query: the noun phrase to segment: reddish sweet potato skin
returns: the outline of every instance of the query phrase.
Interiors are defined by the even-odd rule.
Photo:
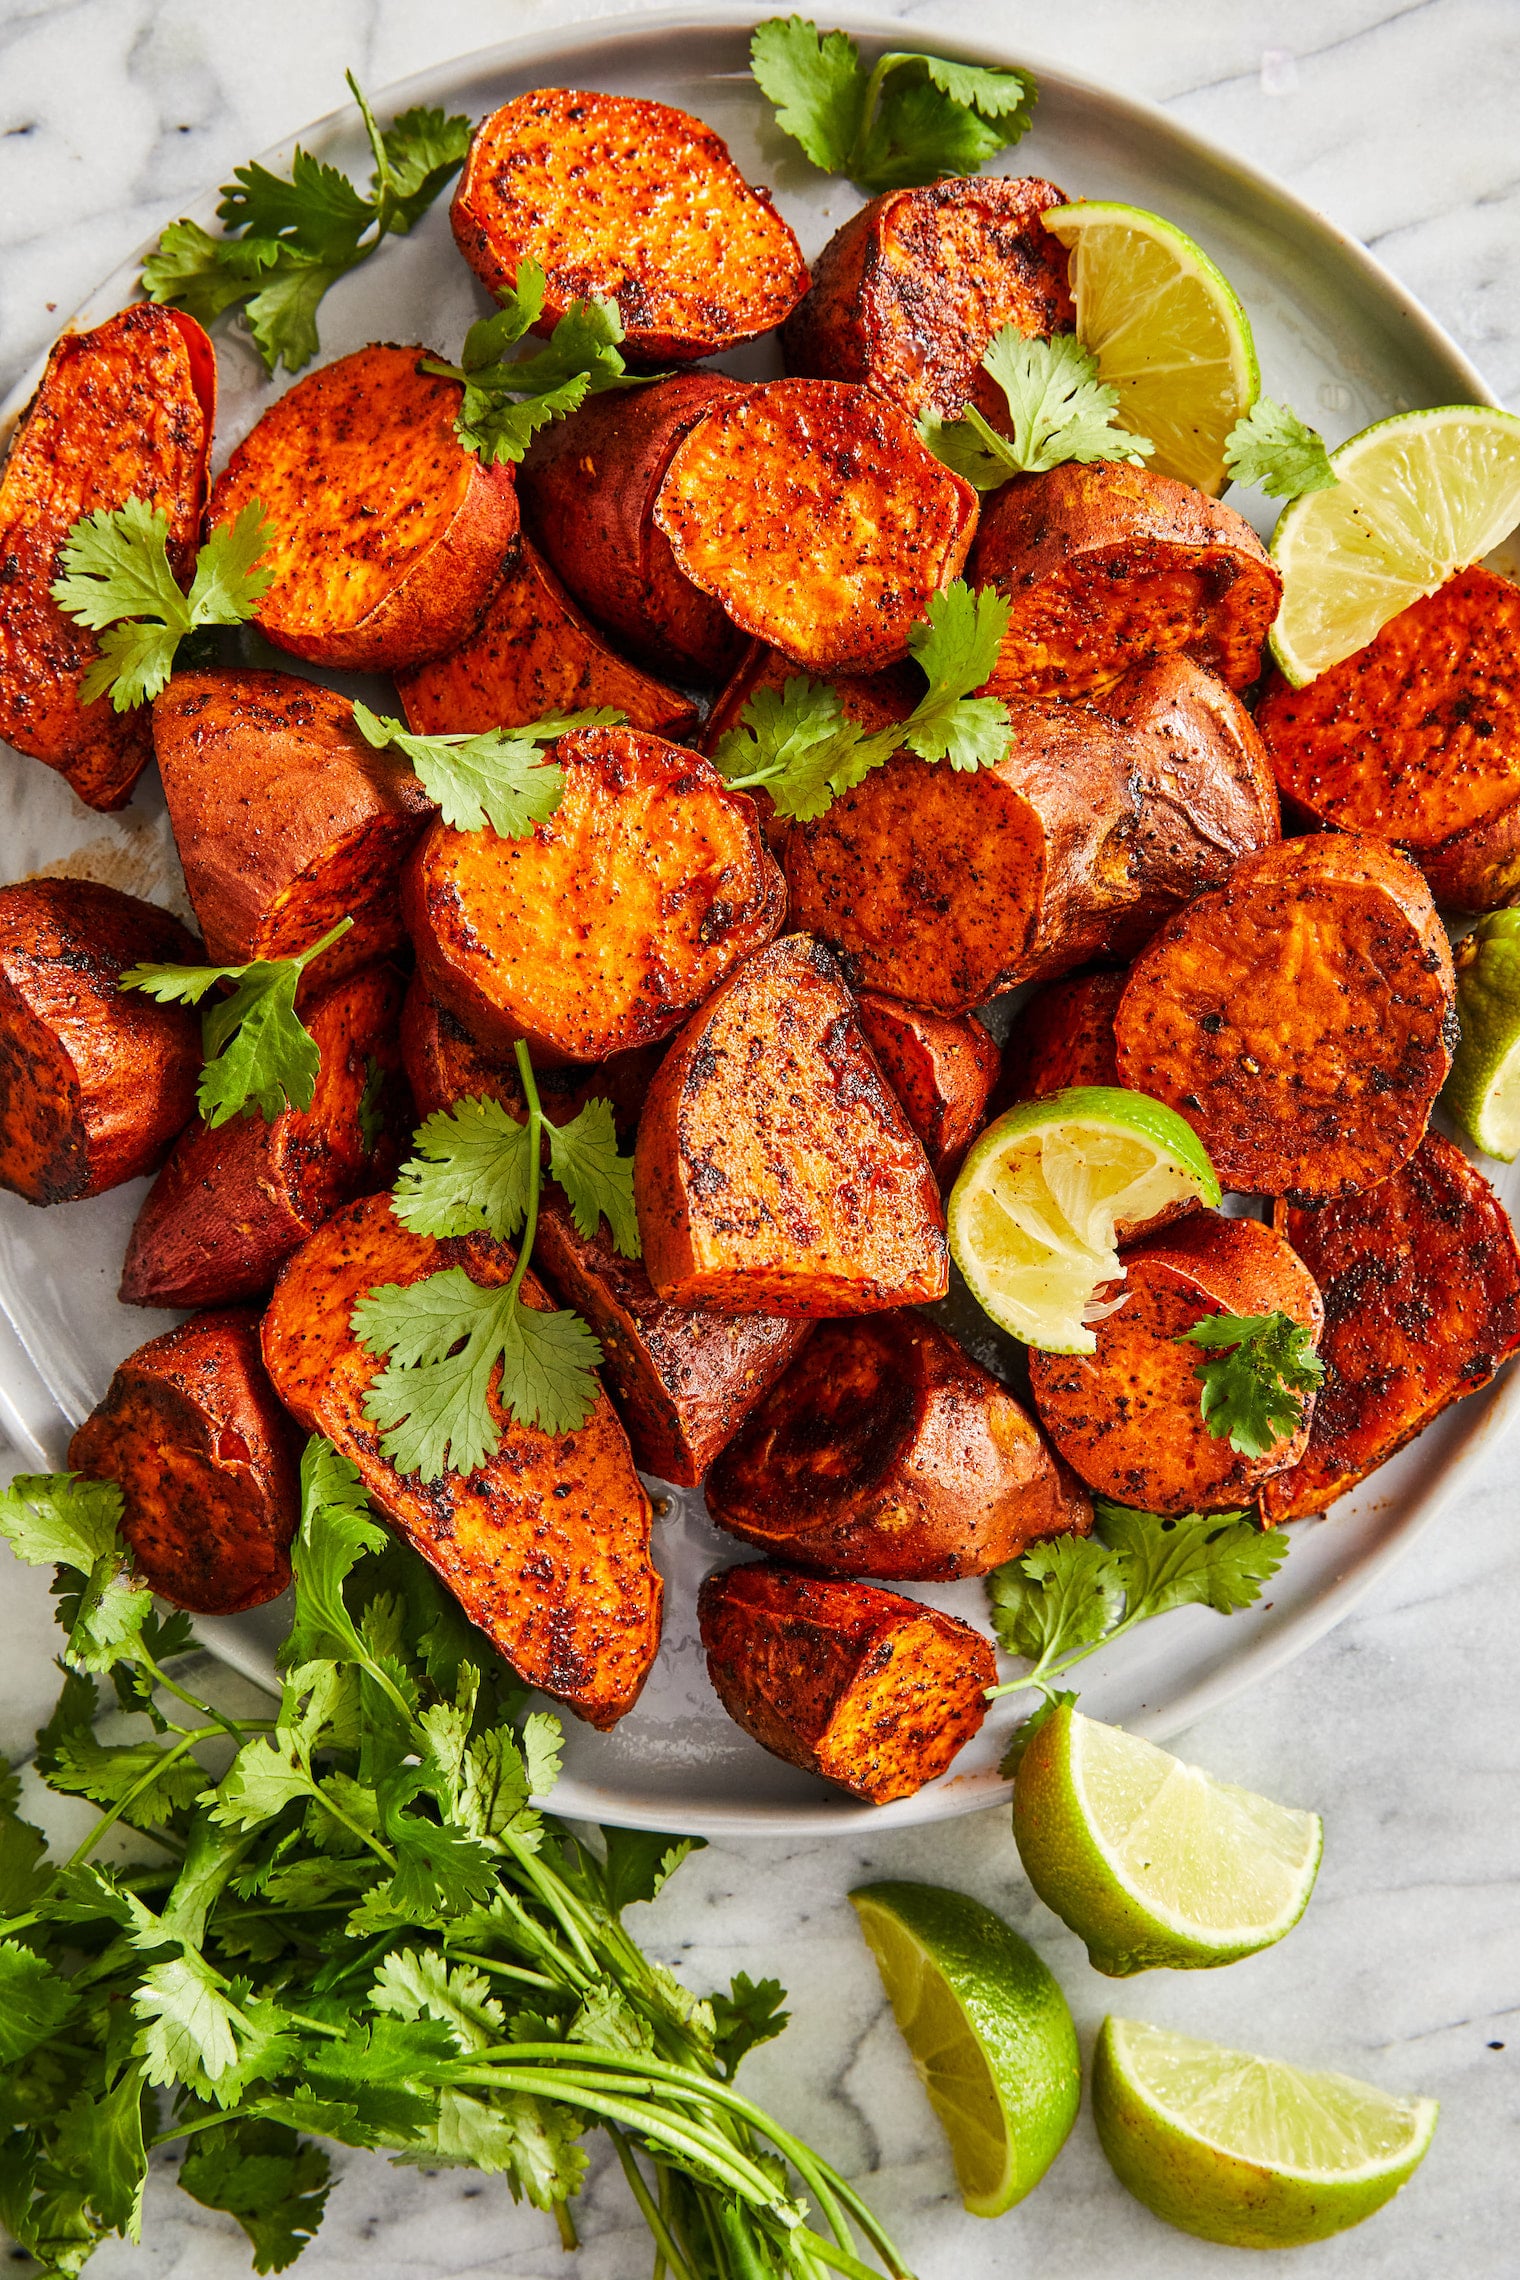
[[[951,1181],[971,1141],[984,1122],[999,1066],[998,1048],[988,1029],[972,1017],[949,1019],[874,993],[863,993],[856,999],[860,1020],[876,1059],[907,1115],[942,1186]]]
[[[101,1192],[154,1169],[193,1113],[201,1063],[200,1016],[187,1007],[157,1004],[141,993],[119,990],[121,972],[140,963],[194,963],[200,946],[167,912],[108,886],[71,878],[33,879],[0,889],[0,1184],[36,1204],[67,1202]]]
[[[413,975],[401,1012],[400,1053],[419,1121],[468,1097],[497,1099],[521,1120],[527,1109],[514,1056],[494,1054],[477,1044],[460,1023],[432,998],[420,976]],[[596,1065],[539,1068],[534,1073],[545,1114],[553,1123],[568,1123],[591,1097],[610,1099],[618,1131],[625,1137],[633,1131],[662,1050],[659,1045],[638,1048]]]
[[[1022,1008],[1004,1048],[1001,1071],[990,1107],[996,1115],[1020,1101],[1041,1098],[1070,1087],[1119,1085],[1113,1020],[1128,977],[1123,970],[1101,970],[1045,984]]]
[[[290,1550],[300,1510],[295,1433],[267,1378],[261,1361],[257,1317],[247,1310],[226,1309],[204,1313],[140,1347],[118,1367],[105,1398],[74,1435],[68,1457],[72,1471],[121,1485],[125,1501],[120,1530],[139,1571],[155,1591],[191,1613],[231,1615],[274,1599],[290,1584]]]

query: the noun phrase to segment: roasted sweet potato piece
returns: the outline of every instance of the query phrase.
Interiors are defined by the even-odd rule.
[[[497,1099],[522,1119],[526,1106],[513,1054],[494,1054],[479,1046],[453,1017],[432,998],[420,976],[413,976],[402,1008],[399,1049],[419,1120],[469,1097]],[[593,1066],[546,1066],[534,1072],[544,1113],[555,1123],[569,1122],[592,1096],[610,1099],[619,1132],[632,1133],[662,1050],[658,1045],[638,1048]]]
[[[635,1185],[645,1265],[656,1293],[670,1302],[735,1314],[844,1315],[933,1300],[948,1287],[948,1262],[940,1197],[922,1148],[869,1051],[856,1009],[826,948],[807,936],[791,935],[749,959],[718,990],[672,1045],[649,1092],[635,1147]]]
[[[1455,994],[1451,954],[1425,883],[1405,856],[1371,838],[1334,834],[1291,840],[1242,861],[1221,890],[1201,897],[1167,922],[1136,959],[1115,1017],[1119,1082],[1178,1108],[1198,1132],[1225,1187],[1312,1201],[1348,1194],[1386,1178],[1415,1151],[1450,1064]]]
[[[1030,1351],[1031,1386],[1039,1418],[1062,1456],[1092,1489],[1128,1506],[1162,1514],[1222,1510],[1250,1504],[1263,1481],[1299,1461],[1308,1440],[1312,1395],[1297,1430],[1262,1457],[1246,1457],[1210,1434],[1201,1417],[1200,1349],[1178,1339],[1199,1320],[1211,1314],[1252,1315],[1283,1311],[1319,1337],[1325,1314],[1315,1281],[1283,1237],[1259,1223],[1201,1211],[1125,1250],[1123,1279],[1099,1287],[1098,1304],[1122,1297],[1123,1305],[1095,1324],[1097,1345],[1091,1356]]]
[[[746,954],[771,938],[784,916],[784,885],[764,844],[757,811],[745,793],[730,791],[708,761],[686,749],[626,728],[569,731],[550,750],[566,776],[561,806],[526,839],[504,840],[488,829],[467,835],[435,822],[407,869],[402,907],[429,989],[477,1039],[497,1050],[523,1037],[544,1063],[597,1061],[667,1036]]]
[[[377,1508],[432,1566],[468,1616],[521,1676],[597,1728],[611,1727],[635,1702],[657,1651],[663,1586],[649,1556],[651,1512],[621,1426],[604,1393],[580,1431],[557,1436],[510,1421],[490,1402],[504,1434],[498,1451],[467,1477],[451,1472],[431,1483],[399,1475],[380,1451],[380,1432],[364,1415],[364,1401],[380,1367],[349,1329],[351,1312],[366,1291],[389,1282],[408,1284],[456,1264],[486,1288],[506,1283],[514,1267],[512,1251],[483,1237],[441,1242],[407,1233],[393,1217],[388,1195],[374,1195],[347,1206],[326,1222],[284,1267],[262,1327],[266,1366],[281,1398],[305,1428],[322,1432],[357,1468]],[[530,1306],[553,1304],[530,1272],[521,1294]]]
[[[204,1313],[140,1347],[117,1367],[106,1396],[73,1436],[68,1461],[75,1473],[119,1483],[125,1500],[120,1529],[138,1569],[155,1592],[194,1614],[232,1615],[276,1598],[291,1582],[289,1550],[299,1517],[296,1437],[262,1367],[257,1316],[240,1308]]]
[[[198,1120],[180,1137],[142,1206],[128,1243],[119,1294],[125,1304],[174,1307],[219,1306],[268,1292],[280,1266],[330,1213],[355,1195],[391,1185],[411,1124],[396,1035],[405,984],[395,967],[379,964],[334,985],[302,1016],[322,1055],[312,1106],[308,1111],[286,1110],[270,1123],[255,1109],[213,1129]]]
[[[1069,1087],[1119,1085],[1113,1019],[1128,976],[1121,970],[1104,970],[1052,982],[1040,990],[1021,1010],[1004,1048],[1002,1067],[991,1106],[995,1114],[1019,1101],[1040,1098]]]
[[[1520,1347],[1520,1248],[1503,1206],[1483,1175],[1445,1137],[1431,1131],[1407,1164],[1373,1190],[1306,1211],[1278,1203],[1274,1222],[1320,1284],[1326,1309],[1321,1355],[1325,1368],[1307,1446],[1298,1462],[1263,1485],[1259,1508],[1267,1525],[1324,1510],[1415,1437],[1448,1405],[1485,1385]]]
[[[576,301],[595,296],[613,300],[623,321],[628,355],[648,363],[686,362],[725,351],[776,327],[808,288],[808,271],[795,236],[764,191],[745,182],[722,139],[701,120],[661,102],[549,87],[522,94],[488,116],[476,131],[451,207],[458,249],[490,290],[508,288],[525,258],[539,263],[547,280],[541,331],[547,331]]]
[[[835,381],[797,379],[759,385],[715,409],[679,443],[659,489],[653,512],[682,573],[719,603],[736,625],[818,673],[877,670],[907,657],[909,628],[924,617],[929,597],[960,575],[978,519],[976,491],[929,453],[908,416],[869,389]]]
[[[710,1679],[729,1716],[768,1751],[874,1805],[910,1795],[943,1772],[985,1718],[984,1689],[996,1683],[996,1661],[987,1640],[971,1626],[932,1607],[858,1581],[840,1581],[800,1574],[763,1562],[710,1575],[701,1587],[697,1608]]]
[[[276,535],[263,560],[276,576],[256,611],[258,626],[278,646],[321,665],[383,671],[414,665],[452,650],[470,633],[513,550],[520,526],[513,466],[488,466],[464,449],[453,429],[463,392],[456,382],[420,370],[423,348],[373,344],[316,370],[276,400],[233,453],[212,494],[211,521],[220,526],[257,498]]]
[[[1280,578],[1253,530],[1234,510],[1171,478],[1120,462],[1062,465],[1047,473],[1013,478],[987,504],[967,572],[974,586],[993,585],[1011,601],[1014,611],[988,691],[998,696],[1079,696],[1101,691],[1138,665],[1172,651],[1183,650],[1235,689],[1248,686],[1260,672],[1260,655],[1280,594]]]
[[[85,334],[66,334],[54,345],[38,392],[23,414],[0,469],[0,739],[60,771],[85,804],[106,811],[124,806],[152,750],[146,713],[139,708],[118,714],[107,697],[83,705],[78,692],[85,673],[98,654],[95,637],[62,611],[50,592],[63,543],[79,517],[141,497],[167,516],[171,559],[178,574],[188,570],[200,535],[216,401],[216,366],[211,344],[197,321],[177,311],[139,303]]]
[[[860,1021],[875,1056],[924,1147],[934,1174],[942,1185],[951,1180],[972,1138],[983,1124],[1000,1061],[996,1042],[983,1024],[970,1017],[949,1019],[874,993],[863,993],[857,1001]]]
[[[822,1323],[808,1348],[751,1412],[713,1468],[707,1483],[708,1509],[718,1525],[792,1564],[834,1575],[867,1575],[892,1580],[945,1579],[986,1573],[1040,1537],[1090,1529],[1092,1508],[1086,1494],[1051,1454],[1041,1434],[1017,1401],[930,1319],[900,1310],[858,1321]]]
[[[167,912],[108,886],[73,878],[36,879],[0,888],[0,1184],[36,1204],[52,1204],[94,1195],[154,1169],[193,1113],[202,1058],[199,1016],[187,1007],[164,1005],[118,987],[121,972],[139,963],[195,962],[199,945]]]

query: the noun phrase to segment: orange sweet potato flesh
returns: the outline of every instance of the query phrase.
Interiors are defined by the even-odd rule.
[[[38,392],[22,415],[0,472],[0,739],[59,771],[86,805],[106,811],[124,806],[152,751],[147,716],[140,708],[117,714],[108,697],[81,704],[80,683],[98,653],[95,637],[63,612],[50,592],[64,542],[78,518],[141,497],[167,516],[171,559],[178,575],[188,571],[200,535],[216,401],[216,366],[211,344],[199,324],[179,312],[140,303],[85,334],[65,334],[53,348]]]
[[[279,1396],[306,1429],[322,1432],[356,1466],[376,1507],[434,1569],[468,1616],[521,1676],[595,1727],[607,1729],[632,1707],[653,1662],[659,1641],[662,1587],[649,1555],[651,1511],[620,1424],[604,1393],[580,1430],[559,1436],[506,1419],[491,1400],[504,1432],[498,1450],[468,1477],[451,1472],[432,1482],[399,1475],[380,1451],[380,1431],[365,1417],[364,1402],[380,1366],[354,1336],[348,1324],[357,1301],[376,1285],[411,1282],[458,1264],[485,1288],[510,1280],[514,1255],[485,1237],[439,1242],[402,1230],[384,1194],[360,1199],[331,1217],[284,1267],[262,1327],[266,1364]],[[530,1306],[553,1304],[530,1273],[522,1291]]]
[[[986,1639],[962,1620],[869,1584],[804,1575],[764,1562],[712,1574],[701,1587],[697,1610],[710,1679],[729,1716],[768,1751],[874,1805],[912,1794],[945,1771],[985,1718],[984,1689],[996,1683],[996,1660]]]
[[[930,596],[960,576],[979,515],[976,492],[930,454],[907,415],[868,388],[830,380],[790,379],[763,384],[714,410],[679,444],[660,487],[653,512],[683,573],[719,603],[736,625],[817,673],[874,671],[907,657],[909,629],[924,617]]]
[[[1316,1282],[1284,1239],[1257,1221],[1228,1219],[1204,1210],[1124,1251],[1125,1278],[1099,1287],[1099,1304],[1123,1295],[1124,1305],[1096,1324],[1097,1347],[1092,1356],[1030,1352],[1031,1385],[1038,1416],[1061,1455],[1093,1490],[1130,1507],[1166,1515],[1232,1509],[1250,1504],[1264,1480],[1298,1461],[1308,1440],[1311,1396],[1298,1429],[1261,1457],[1246,1457],[1207,1431],[1200,1412],[1199,1348],[1177,1340],[1205,1315],[1286,1313],[1318,1338],[1325,1315]]]
[[[489,829],[467,835],[435,822],[416,851],[403,883],[403,911],[429,990],[481,1043],[498,1051],[526,1038],[536,1062],[595,1062],[668,1036],[746,954],[770,939],[782,921],[785,889],[748,796],[729,790],[708,761],[686,749],[625,728],[570,731],[549,749],[565,776],[559,809],[527,839],[503,840]]]
[[[722,139],[701,120],[661,102],[549,87],[520,95],[488,116],[476,131],[451,207],[455,239],[464,258],[493,293],[511,285],[523,259],[537,261],[547,279],[541,330],[547,332],[575,301],[599,296],[614,301],[623,324],[627,355],[647,363],[687,362],[724,351],[776,327],[808,288],[808,271],[792,229],[771,204],[769,193],[745,182]]]
[[[267,638],[297,656],[326,666],[386,671],[417,664],[454,649],[472,630],[515,545],[520,525],[513,466],[487,466],[464,449],[453,429],[463,392],[456,382],[420,371],[424,348],[371,344],[301,379],[269,408],[233,453],[212,494],[211,522],[222,526],[256,498],[276,536],[263,561],[276,575],[255,616]]]
[[[1205,895],[1168,921],[1136,959],[1115,1018],[1120,1083],[1165,1101],[1195,1126],[1225,1187],[1318,1202],[1386,1180],[1415,1151],[1450,1064],[1455,994],[1451,953],[1424,880],[1405,856],[1371,838],[1332,834],[1286,841],[1240,863],[1222,890]]]
[[[1297,1464],[1264,1484],[1259,1507],[1267,1524],[1324,1510],[1410,1441],[1452,1402],[1483,1386],[1520,1347],[1520,1250],[1504,1207],[1483,1175],[1444,1136],[1431,1131],[1408,1163],[1374,1190],[1308,1211],[1278,1204],[1275,1222],[1322,1287],[1326,1320],[1320,1356],[1326,1366],[1307,1446]]]
[[[748,960],[723,984],[670,1048],[645,1102],[635,1152],[635,1185],[645,1265],[660,1298],[734,1314],[844,1315],[933,1300],[948,1288],[948,1259],[940,1197],[923,1149],[870,1052],[853,1002],[827,949],[810,937],[790,934]]]
[[[394,966],[376,965],[333,986],[302,1015],[322,1057],[312,1104],[307,1111],[288,1109],[269,1122],[255,1109],[213,1129],[197,1119],[176,1144],[142,1206],[128,1244],[118,1296],[129,1305],[179,1307],[215,1306],[266,1294],[283,1262],[332,1211],[359,1194],[391,1185],[411,1126],[397,1035],[405,984]]]
[[[983,1024],[968,1016],[952,1020],[873,993],[862,993],[857,1002],[860,1021],[876,1059],[920,1140],[937,1179],[944,1184],[953,1177],[970,1142],[984,1122],[999,1067],[998,1046]]]
[[[1055,981],[1038,991],[1022,1008],[1006,1044],[992,1106],[996,1114],[1019,1101],[1035,1099],[1075,1086],[1116,1086],[1119,1082],[1113,1020],[1128,977],[1122,970],[1103,970]]]
[[[73,1436],[68,1459],[71,1471],[120,1484],[125,1499],[120,1529],[138,1570],[156,1592],[182,1608],[204,1615],[233,1615],[277,1597],[291,1582],[290,1551],[300,1508],[294,1428],[275,1395],[261,1362],[258,1317],[243,1309],[206,1312],[142,1346],[118,1366],[105,1398]]]
[[[432,998],[421,978],[414,975],[406,994],[401,1016],[400,1053],[419,1120],[468,1098],[489,1098],[500,1102],[522,1121],[526,1106],[514,1055],[492,1053],[478,1045],[452,1016]],[[620,1134],[632,1133],[662,1050],[657,1046],[639,1048],[594,1066],[543,1067],[534,1072],[544,1114],[556,1124],[568,1123],[593,1096],[609,1099]]]
[[[1092,1510],[1085,1492],[1053,1458],[1040,1431],[1014,1398],[931,1320],[904,1310],[856,1321],[823,1323],[804,1354],[754,1408],[708,1476],[707,1507],[719,1526],[789,1563],[830,1574],[930,1580],[984,1574],[1044,1536],[1089,1530]]]
[[[71,878],[37,879],[0,888],[0,1185],[43,1206],[94,1195],[154,1169],[194,1112],[201,1057],[200,1016],[187,1007],[163,1005],[118,987],[121,972],[138,963],[195,963],[199,945],[167,912],[108,886]]]

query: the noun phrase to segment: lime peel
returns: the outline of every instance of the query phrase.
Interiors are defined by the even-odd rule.
[[[1462,1031],[1442,1100],[1452,1118],[1482,1152],[1506,1163],[1520,1155],[1520,910],[1505,910],[1488,915],[1459,945],[1457,953],[1457,1008]]]

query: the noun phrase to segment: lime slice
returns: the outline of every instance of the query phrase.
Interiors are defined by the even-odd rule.
[[[1300,1920],[1314,1886],[1323,1845],[1320,1818],[1218,1781],[1136,1736],[1082,1716],[1063,1703],[1035,1730],[1020,1761],[1014,1789],[1013,1828],[1023,1865],[1036,1892],[1086,1944],[1094,1969],[1114,1977],[1156,1967],[1201,1968],[1229,1963],[1279,1941]]]
[[[1462,1031],[1442,1099],[1454,1120],[1482,1152],[1507,1162],[1520,1155],[1520,910],[1504,910],[1487,916],[1457,947],[1457,1007]]]
[[[1279,519],[1269,548],[1285,584],[1270,643],[1284,676],[1298,687],[1368,644],[1388,621],[1490,551],[1520,523],[1520,416],[1469,404],[1399,414],[1364,429],[1329,455],[1337,484],[1289,502]]]
[[[1253,405],[1260,391],[1260,376],[1249,320],[1231,285],[1201,247],[1172,224],[1151,212],[1115,202],[1086,201],[1046,211],[1043,223],[1068,249],[1077,334],[1097,358],[1101,379],[1118,390],[1120,425],[1151,440],[1156,448],[1147,466],[1215,495],[1228,481],[1223,448],[1233,426]]]
[[[1306,2245],[1357,2224],[1383,2206],[1411,2175],[1428,2149],[1438,2113],[1435,2101],[1400,2099],[1340,2074],[1314,2073],[1174,2034],[1152,2025],[1109,2017],[1095,2048],[1092,2089],[1094,2119],[1104,2151],[1122,2184],[1149,2209],[1179,2229],[1225,2245],[1263,2249]]]
[[[1115,1241],[1132,1239],[1157,1217],[1190,1200],[1217,1206],[1221,1190],[1208,1158],[1193,1130],[1169,1107],[1144,1095],[1114,1087],[1073,1087],[1011,1108],[976,1140],[950,1193],[947,1224],[952,1255],[977,1301],[998,1325],[1029,1345],[1053,1352],[1091,1353],[1097,1341],[1085,1314],[1099,1285],[1124,1275]]]
[[[947,1888],[896,1880],[861,1887],[849,1894],[908,2049],[947,2138],[964,2204],[975,2215],[995,2218],[1030,2192],[1048,2169],[1072,2128],[1080,2098],[1080,2058],[1071,2013],[1056,1981],[1032,1948],[995,1913],[968,1896]]]

